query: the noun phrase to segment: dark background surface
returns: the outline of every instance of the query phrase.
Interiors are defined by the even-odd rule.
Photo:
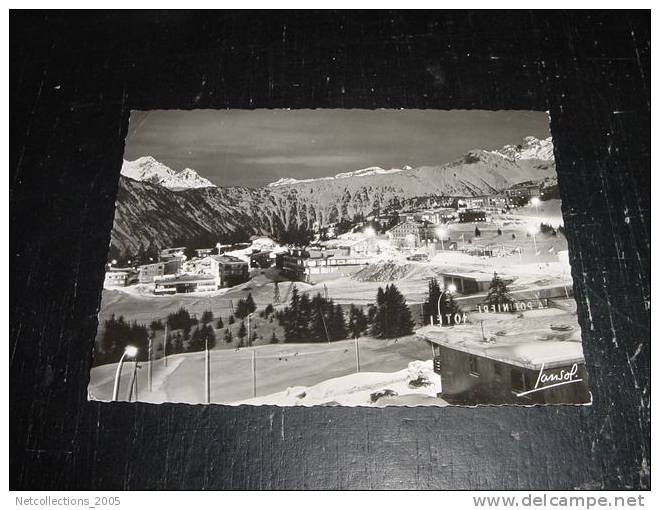
[[[650,16],[647,11],[606,13],[295,12],[11,14],[10,32],[10,489],[308,489],[391,488],[446,489],[649,488],[650,478]],[[594,402],[590,407],[493,408],[296,408],[88,403],[86,389],[129,109],[262,107],[373,108],[468,108],[549,110],[576,296]]]

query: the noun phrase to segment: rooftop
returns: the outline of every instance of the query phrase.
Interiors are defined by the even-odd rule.
[[[165,276],[155,279],[155,283],[164,284],[192,283],[203,283],[216,281],[214,275],[200,274],[186,274],[184,275],[179,275]]]
[[[234,256],[228,255],[211,255],[210,258],[219,262],[224,263],[246,263],[246,262],[239,258]]]
[[[489,273],[475,272],[443,272],[442,275],[444,276],[472,280],[479,282],[489,282],[493,280],[493,275]]]
[[[426,326],[416,331],[418,335],[430,342],[460,351],[532,370],[540,370],[543,365],[545,369],[567,366],[584,361],[580,331],[576,315],[559,309],[550,308],[525,312],[521,314],[487,314],[471,313],[470,318],[473,323],[448,327]],[[484,342],[481,334],[482,318],[485,336],[494,339],[494,342]]]

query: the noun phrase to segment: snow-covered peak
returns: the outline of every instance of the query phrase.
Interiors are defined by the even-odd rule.
[[[144,156],[132,161],[124,160],[122,165],[121,174],[134,180],[151,182],[157,184],[162,180],[172,176],[177,173],[167,166],[159,162],[150,156]]]
[[[267,185],[270,187],[275,187],[320,181],[331,180],[345,179],[349,178],[374,176],[375,175],[384,175],[402,172],[413,169],[409,166],[406,166],[402,169],[391,169],[387,170],[377,166],[357,170],[339,173],[334,176],[304,179],[286,178],[282,178]]]
[[[167,178],[160,183],[161,185],[171,189],[178,188],[195,188],[216,187],[212,182],[205,178],[200,176],[195,170],[186,167],[185,169]]]
[[[200,176],[195,170],[188,168],[178,172],[159,162],[151,156],[145,156],[132,161],[124,160],[121,171],[121,175],[139,181],[149,182],[153,184],[157,184],[170,189],[187,189],[192,188],[215,187],[209,180]]]
[[[523,143],[518,145],[506,145],[500,149],[492,152],[513,160],[528,159],[535,159],[543,161],[554,161],[553,143],[551,137],[542,140],[532,136],[528,136],[523,139]]]

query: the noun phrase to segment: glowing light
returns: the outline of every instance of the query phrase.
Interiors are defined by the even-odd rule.
[[[455,293],[457,289],[456,290],[456,286],[454,284],[450,284],[447,288],[447,291],[450,293]]]
[[[368,237],[372,237],[376,235],[374,228],[370,227],[366,227],[363,231],[363,233],[367,235]]]
[[[114,259],[111,261],[111,265],[116,265],[117,263],[117,261],[118,260]]]
[[[438,228],[437,228],[436,232],[440,239],[444,239],[447,237],[448,233],[447,229],[444,227],[440,227]]]
[[[537,226],[535,225],[529,225],[527,228],[527,232],[531,235],[536,235],[539,231]]]
[[[126,346],[125,351],[126,356],[131,358],[136,356],[138,352],[138,351],[137,347],[129,345],[130,346]]]
[[[537,197],[532,197],[530,201],[531,205],[535,206],[533,207],[538,207],[540,204],[540,199]]]

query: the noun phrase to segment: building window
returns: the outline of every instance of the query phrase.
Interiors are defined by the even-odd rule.
[[[479,377],[480,374],[478,370],[478,361],[476,356],[469,356],[469,368],[470,374],[474,376]]]

